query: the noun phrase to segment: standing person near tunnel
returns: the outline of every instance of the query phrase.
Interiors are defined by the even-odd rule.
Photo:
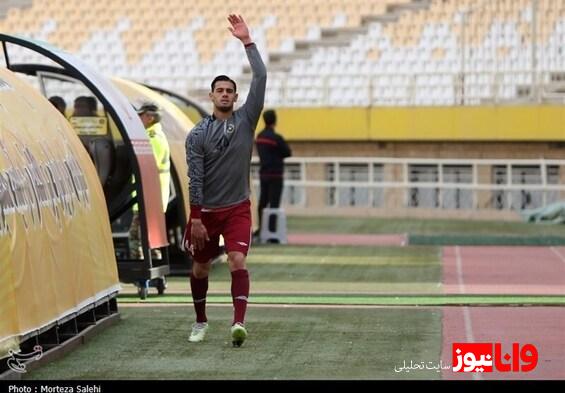
[[[171,175],[170,174],[170,149],[168,141],[163,131],[161,123],[161,109],[153,102],[148,101],[142,103],[135,109],[147,132],[159,173],[163,212],[166,212],[169,200]],[[133,215],[129,233],[130,259],[143,259],[143,255],[141,241],[141,230],[138,203],[133,206]],[[152,258],[160,260],[162,256],[160,249],[151,250]]]
[[[74,100],[72,116],[77,117],[97,117],[97,101],[95,97],[91,96],[79,96]]]
[[[60,96],[53,96],[49,97],[49,100],[54,107],[65,117],[66,117],[66,111],[67,105],[65,100]]]
[[[203,341],[208,329],[208,322],[206,314],[206,299],[212,258],[219,254],[219,236],[223,235],[231,277],[231,291],[234,310],[230,332],[233,346],[241,346],[248,334],[244,322],[250,285],[249,274],[245,263],[251,242],[250,166],[254,140],[254,134],[264,103],[267,73],[259,52],[252,39],[247,25],[241,16],[231,14],[227,18],[230,24],[229,30],[244,46],[253,75],[246,101],[238,110],[233,109],[238,97],[236,83],[226,75],[219,75],[212,81],[209,96],[213,104],[213,114],[201,120],[188,135],[186,143],[187,160],[189,169],[191,214],[185,230],[183,246],[194,255],[190,283],[196,317],[189,339],[190,343]]]

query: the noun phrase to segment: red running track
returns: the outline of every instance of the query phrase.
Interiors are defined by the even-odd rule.
[[[542,379],[561,380],[565,379],[565,307],[486,307],[478,306],[476,307],[444,307],[443,312],[443,338],[441,359],[444,364],[452,365],[458,362],[452,358],[453,343],[501,343],[504,354],[512,354],[512,343],[518,343],[521,347],[526,344],[533,344],[538,352],[538,362],[536,368],[529,372],[500,372],[493,366],[493,372],[473,373],[455,372],[451,369],[442,371],[442,379],[464,380],[477,379],[481,380],[533,379],[538,380]]]
[[[467,247],[455,246],[443,248],[443,284],[444,292],[448,294],[500,294],[565,295],[565,247],[527,247],[471,246]]]
[[[512,343],[536,345],[539,356],[537,367],[530,372],[501,372],[496,370],[486,373],[457,373],[450,370],[442,370],[442,379],[482,379],[486,380],[527,379],[565,379],[565,307],[491,307],[478,306],[474,307],[446,307],[443,311],[442,331],[443,341],[441,358],[444,364],[453,364],[452,347],[454,342],[465,343],[501,343],[504,353],[511,353]],[[444,292],[450,294],[504,294],[561,295],[565,294],[565,247],[464,247],[456,246],[443,248],[443,282]]]

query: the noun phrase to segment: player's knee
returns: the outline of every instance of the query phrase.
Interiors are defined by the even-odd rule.
[[[228,254],[228,260],[230,267],[232,271],[241,269],[245,269],[245,263],[246,257],[243,253],[239,252],[232,252]]]
[[[205,263],[198,263],[194,262],[192,265],[192,275],[197,279],[201,279],[209,276],[210,265],[209,263],[203,264]]]

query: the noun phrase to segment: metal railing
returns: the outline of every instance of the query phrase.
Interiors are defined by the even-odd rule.
[[[440,159],[414,158],[320,157],[298,158],[294,157],[286,160],[283,205],[296,208],[345,207],[351,208],[416,209],[420,208],[446,210],[487,211],[518,211],[539,208],[565,199],[565,160]],[[259,193],[258,160],[255,156],[252,162],[253,185]]]

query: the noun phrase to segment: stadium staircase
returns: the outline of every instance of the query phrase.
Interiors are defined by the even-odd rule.
[[[268,53],[269,61],[269,72],[289,72],[295,59],[305,59],[311,57],[313,48],[326,47],[337,47],[349,45],[354,38],[362,34],[368,33],[370,23],[377,22],[385,24],[391,22],[397,21],[401,13],[416,10],[429,8],[430,4],[430,0],[410,0],[409,3],[392,4],[387,4],[385,10],[385,14],[367,15],[363,15],[361,19],[361,25],[353,27],[346,26],[342,27],[327,27],[321,29],[320,39],[302,39],[295,41],[293,52],[284,52],[276,51]],[[243,70],[243,74],[244,78],[250,78],[250,67],[246,65]]]

